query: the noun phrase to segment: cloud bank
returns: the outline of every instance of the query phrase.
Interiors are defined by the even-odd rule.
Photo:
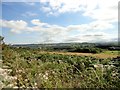
[[[104,40],[102,41],[108,40],[108,41],[112,39],[114,37],[110,37],[113,35],[106,34],[105,35],[104,30],[109,29],[113,29],[114,27],[113,25],[107,22],[98,21],[94,21],[88,24],[73,25],[69,25],[65,27],[62,26],[45,23],[41,21],[38,19],[34,19],[29,22],[29,23],[23,20],[12,20],[8,21],[6,20],[2,20],[1,19],[2,23],[1,27],[5,28],[9,28],[10,30],[10,32],[17,34],[34,33],[32,32],[40,33],[42,37],[43,41],[41,42],[58,42],[56,41],[63,42],[88,42],[86,41],[91,42],[101,41]],[[80,32],[76,34],[74,34],[72,33],[75,32]],[[31,24],[32,24],[32,26],[28,25]]]
[[[72,13],[77,12],[81,12],[79,11],[83,12],[83,16],[87,16],[95,20],[100,20],[100,21],[102,20],[110,22],[116,22],[118,17],[118,1],[120,0],[68,0],[70,1],[66,0],[40,0],[40,2],[42,5],[42,10],[50,15],[59,15],[65,13],[69,13],[74,12]]]

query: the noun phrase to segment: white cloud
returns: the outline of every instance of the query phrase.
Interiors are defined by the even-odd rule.
[[[51,10],[51,8],[43,6],[41,9],[42,10],[45,12],[50,12]]]
[[[89,28],[88,24],[83,24],[79,25],[70,25],[66,28],[69,30],[78,30],[82,31],[89,30],[90,26]]]
[[[64,40],[64,42],[92,42],[90,43],[99,42],[108,42],[112,41],[117,38],[119,37],[115,36],[117,37],[113,37],[113,35],[104,33],[105,32],[95,32],[89,33],[91,32],[87,33],[86,33],[73,36],[66,37]]]
[[[9,21],[5,20],[2,20],[2,23],[3,27],[13,28],[13,27],[17,29],[22,29],[27,26],[27,23],[26,22],[22,20],[18,20],[14,21],[14,20]],[[18,27],[18,25],[19,25],[19,26]]]
[[[2,20],[2,27],[11,28],[11,30],[12,32],[19,33],[26,28],[27,24],[28,23],[22,20],[13,21],[15,20],[8,21],[6,20]]]
[[[30,21],[32,22],[31,23],[35,26],[28,26],[28,23],[22,20],[16,20],[18,21],[10,20],[12,21],[2,20],[3,23],[2,26],[3,27],[14,29],[12,31],[14,32],[16,29],[16,32],[31,31],[45,31],[50,32],[51,30],[53,34],[54,32],[58,31],[56,32],[64,31],[68,32],[71,31],[75,31],[75,30],[84,32],[87,31],[98,30],[96,31],[102,30],[111,29],[115,27],[111,24],[107,22],[99,21],[94,21],[90,23],[86,24],[74,25],[69,25],[65,27],[57,25],[53,25],[46,23],[42,22],[38,19],[34,19]]]
[[[99,20],[112,22],[116,22],[118,18],[118,13],[117,9],[113,10],[115,9],[107,8],[103,8],[101,9],[97,9],[89,11],[84,11],[86,12],[82,15],[87,16],[93,18],[91,19]]]
[[[115,22],[117,21],[118,11],[117,12],[118,6],[118,1],[120,0],[68,0],[70,1],[66,0],[40,0],[40,3],[43,4],[42,9],[43,7],[43,11],[44,11],[51,15],[58,15],[62,13],[71,12],[77,12],[81,11],[83,12],[83,16],[91,17],[92,19],[99,20],[106,20],[111,22]],[[44,5],[49,4],[46,6]]]
[[[113,22],[117,22],[118,16],[118,1],[120,0],[96,0],[97,2],[98,3],[93,2],[93,4],[94,8],[90,8],[92,4],[92,2],[90,6],[90,3],[91,1],[90,0],[86,2],[88,2],[88,8],[85,9],[83,15],[86,16],[93,18],[92,19],[104,21]],[[97,6],[94,5],[95,3],[96,5]]]
[[[46,23],[41,22],[39,19],[35,19],[31,20],[31,23],[34,25],[43,26],[50,27],[50,25]]]
[[[17,21],[13,20],[9,21],[5,20],[2,20],[2,27],[8,28],[12,29],[10,31],[14,33],[21,34],[28,32],[30,33],[35,32],[40,33],[42,37],[40,37],[43,42],[53,42],[51,41],[55,42],[60,41],[58,42],[66,41],[64,42],[70,41],[68,42],[74,41],[78,42],[89,41],[104,40],[111,39],[111,37],[107,37],[105,36],[109,36],[104,33],[100,33],[105,31],[104,30],[113,28],[113,25],[108,23],[109,22],[95,21],[88,24],[72,25],[67,26],[65,27],[57,25],[53,25],[46,23],[43,22],[38,19],[33,19],[32,21],[31,19],[31,24],[33,24],[33,26],[28,26],[30,25],[26,22],[22,20],[15,20]],[[73,34],[72,35],[72,30],[74,32],[78,31],[81,33]],[[93,33],[93,29],[96,32],[98,33]],[[91,34],[89,33],[92,32]],[[100,31],[102,32],[99,32]]]
[[[49,4],[47,8],[48,9],[49,7],[49,11],[48,12],[53,12],[54,14],[57,13],[61,13],[77,10],[75,11],[79,10],[79,6],[81,5],[80,2],[84,0],[79,1],[81,0],[68,0],[70,1],[66,0],[40,0],[40,2],[44,5],[44,4],[49,3]],[[50,10],[51,10],[52,11],[50,11]],[[43,6],[43,7],[44,7],[44,6]]]
[[[90,28],[88,29],[93,30],[101,30],[110,29],[114,27],[113,24],[110,23],[106,21],[96,21],[92,22],[89,24]]]
[[[114,28],[114,26],[108,22],[102,21],[94,21],[92,22],[87,24],[75,25],[70,25],[66,28],[69,30],[75,30],[86,31],[90,31],[91,29],[91,31],[95,30],[99,30],[97,31],[102,30],[110,29]]]
[[[31,33],[36,32],[36,33],[40,33],[42,37],[40,37],[42,41],[40,42],[54,42],[61,41],[69,42],[67,41],[76,42],[84,42],[88,41],[92,42],[99,41],[108,41],[115,39],[113,38],[117,38],[117,34],[116,36],[112,36],[114,35],[104,33],[104,30],[114,29],[116,25],[113,25],[113,23],[118,21],[118,1],[120,0],[40,0],[41,6],[41,10],[42,10],[49,15],[53,15],[57,16],[57,15],[70,12],[71,13],[77,12],[81,12],[84,17],[90,17],[93,21],[89,23],[83,24],[73,25],[69,25],[65,27],[57,25],[53,25],[43,22],[38,19],[34,19],[29,22],[30,24],[31,22],[32,26],[29,26],[28,22],[22,20],[11,20],[9,21],[5,20],[0,20],[1,21],[2,21],[2,25],[0,25],[2,27],[9,28],[11,32],[19,34],[22,34],[27,32]],[[34,13],[30,11],[23,14],[22,15],[26,17],[32,17],[37,16],[37,13]],[[25,4],[32,6],[35,6],[35,3],[29,2],[30,3],[25,2]],[[73,34],[71,33],[77,31],[81,33]]]
[[[46,7],[45,8],[47,9],[43,9],[43,11],[50,15],[52,15],[56,16],[63,13],[68,13],[68,12],[72,13],[77,12],[82,12],[82,15],[85,17],[90,17],[93,21],[89,23],[77,25],[70,25],[66,27],[65,28],[67,32],[75,31],[85,32],[83,33],[89,32],[87,31],[93,32],[94,29],[94,32],[98,32],[98,31],[102,30],[103,33],[105,31],[103,30],[113,29],[117,26],[112,24],[118,21],[118,1],[120,0],[68,0],[41,0],[39,1],[43,4],[42,8]],[[87,37],[79,35],[78,37],[76,36],[71,36],[69,35],[64,38],[67,41],[72,41],[72,40],[77,42],[90,41],[96,41],[101,40],[105,41],[110,40],[113,38],[108,36],[110,35],[89,35],[88,33]]]
[[[30,12],[26,12],[22,14],[22,16],[29,17],[39,16],[38,15],[37,13]]]
[[[35,4],[34,2],[23,2],[26,4],[32,6],[36,5]]]

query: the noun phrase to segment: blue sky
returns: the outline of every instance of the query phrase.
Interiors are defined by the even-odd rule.
[[[118,23],[117,17],[118,13],[117,10],[118,0],[105,0],[107,1],[101,0],[85,0],[87,1],[81,0],[70,0],[68,3],[68,0],[41,0],[38,2],[2,2],[1,6],[2,8],[2,20],[1,18],[2,24],[0,26],[2,29],[2,34],[5,38],[5,42],[9,44],[9,43],[14,44],[18,44],[39,43],[52,43],[81,42],[106,42],[113,41],[117,40],[118,36],[117,21]]]

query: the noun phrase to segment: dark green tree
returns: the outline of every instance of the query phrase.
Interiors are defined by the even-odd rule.
[[[3,39],[4,41],[4,37],[0,36],[0,44],[3,44],[4,43]]]

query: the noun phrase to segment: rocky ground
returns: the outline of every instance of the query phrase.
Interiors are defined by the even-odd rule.
[[[9,75],[9,74],[11,70],[12,69],[7,69],[7,66],[3,66],[2,64],[2,60],[0,60],[0,90],[3,88],[10,88],[14,87],[14,84],[10,84],[14,82],[12,81],[16,79],[16,77],[13,77]]]

